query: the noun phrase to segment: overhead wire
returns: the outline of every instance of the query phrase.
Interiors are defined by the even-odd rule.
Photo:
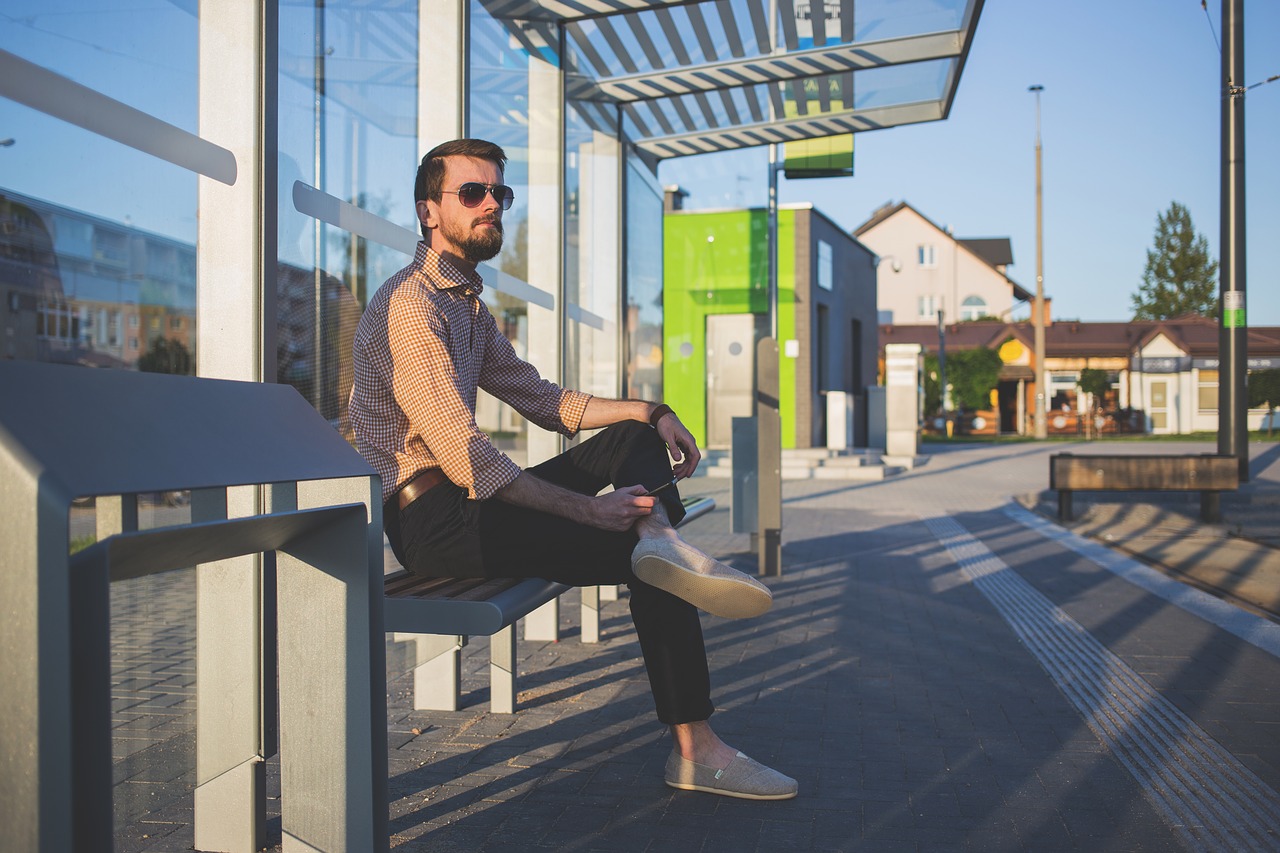
[[[1201,6],[1206,15],[1206,19],[1208,23],[1213,36],[1215,45],[1219,53],[1221,53],[1221,44],[1213,24],[1213,20],[1207,8],[1207,0],[1201,0]],[[1265,84],[1280,80],[1280,73],[1253,84],[1235,90],[1242,93],[1257,88]]]

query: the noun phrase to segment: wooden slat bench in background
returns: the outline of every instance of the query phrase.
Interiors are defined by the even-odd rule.
[[[461,652],[468,636],[490,636],[490,709],[496,713],[514,713],[516,693],[516,622],[569,590],[569,586],[539,579],[479,579],[419,578],[402,569],[384,576],[384,628],[402,642],[412,661],[404,669],[414,669],[414,709],[458,711],[461,694]],[[599,641],[599,615],[600,587],[582,588],[582,642]],[[715,501],[708,497],[684,498],[686,513],[682,525],[715,509]]]
[[[1235,457],[1212,455],[1091,455],[1055,454],[1050,457],[1050,488],[1058,491],[1058,514],[1060,520],[1067,521],[1073,518],[1072,496],[1075,491],[1199,491],[1201,495],[1201,519],[1209,523],[1221,520],[1220,495],[1222,491],[1236,490],[1239,485],[1239,462]]]

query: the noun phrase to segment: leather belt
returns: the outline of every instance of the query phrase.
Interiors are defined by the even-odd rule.
[[[418,498],[431,489],[440,484],[447,481],[447,477],[443,473],[441,468],[430,468],[422,471],[400,489],[398,493],[399,508],[403,510]]]

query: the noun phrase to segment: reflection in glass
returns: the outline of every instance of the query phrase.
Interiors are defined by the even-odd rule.
[[[626,168],[625,247],[625,287],[624,336],[625,362],[622,393],[624,397],[651,400],[663,400],[663,281],[663,197],[655,178],[638,158],[630,157]]]
[[[530,280],[529,87],[531,51],[542,44],[536,30],[523,31],[518,22],[494,18],[479,0],[473,0],[470,13],[469,78],[470,135],[501,145],[508,157],[503,182],[514,189],[515,199],[512,207],[503,214],[504,236],[502,252],[490,264],[525,283]],[[489,435],[497,447],[522,466],[527,462],[527,421],[509,406],[481,391],[477,401],[477,425]],[[527,302],[495,290],[488,281],[482,297],[520,358],[529,359],[529,322]]]
[[[4,358],[188,374],[195,369],[196,219],[196,176],[190,172],[17,103],[0,98],[0,126],[11,143],[0,152],[0,310]],[[0,49],[187,131],[196,131],[197,18],[176,4],[155,1],[124,8],[81,0],[72,0],[54,8],[42,0],[14,0],[5,4]],[[51,100],[46,106],[55,113],[66,106]]]
[[[389,0],[371,8],[367,3],[319,0],[313,4],[283,4],[280,12],[279,147],[279,199],[276,354],[278,381],[293,385],[345,435],[351,436],[345,410],[351,383],[351,341],[363,307],[374,290],[409,260],[405,255],[302,214],[293,207],[293,188],[296,181],[416,231],[412,192],[416,145],[417,53],[417,3],[412,0]]]
[[[615,126],[601,122],[600,115],[577,102],[571,102],[567,113],[565,164],[565,293],[570,312],[565,324],[564,347],[565,380],[573,387],[593,395],[615,397],[619,392],[617,313],[619,285],[619,253],[616,217],[619,167]]]

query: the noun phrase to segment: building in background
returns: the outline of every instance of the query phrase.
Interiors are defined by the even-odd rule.
[[[972,320],[985,316],[1007,321],[1016,305],[1033,297],[1008,275],[1007,269],[1014,261],[1009,238],[958,239],[905,202],[885,204],[853,232],[853,236],[878,255],[881,261],[878,271],[878,322],[882,325],[936,325],[940,311],[946,322]]]
[[[705,447],[729,447],[732,417],[753,416],[754,343],[768,332],[767,273],[767,214],[765,210],[679,211],[679,189],[669,187],[664,229],[663,376],[665,397]],[[781,205],[778,214],[778,324],[782,434],[783,448],[825,447],[827,442],[827,394],[834,391],[846,394],[854,406],[854,445],[866,445],[866,387],[875,384],[875,254],[810,205]]]
[[[1063,321],[1046,326],[1047,428],[1050,435],[1084,435],[1089,406],[1078,386],[1081,371],[1090,368],[1106,371],[1112,384],[1105,400],[1095,401],[1100,409],[1098,431],[1178,434],[1218,430],[1218,325],[1212,320],[1191,316],[1167,321],[1097,322]],[[987,411],[966,413],[957,424],[962,432],[982,434],[1031,432],[1030,418],[1034,369],[1033,349],[1034,331],[1029,323],[976,322],[946,324],[945,340],[948,353],[985,346],[999,353],[1003,363],[994,407]],[[1250,371],[1280,368],[1280,327],[1256,327],[1247,330]],[[935,326],[880,325],[880,360],[888,343],[920,343],[928,353],[938,353],[940,336]],[[1261,408],[1248,412],[1248,428],[1258,430],[1267,412]]]

